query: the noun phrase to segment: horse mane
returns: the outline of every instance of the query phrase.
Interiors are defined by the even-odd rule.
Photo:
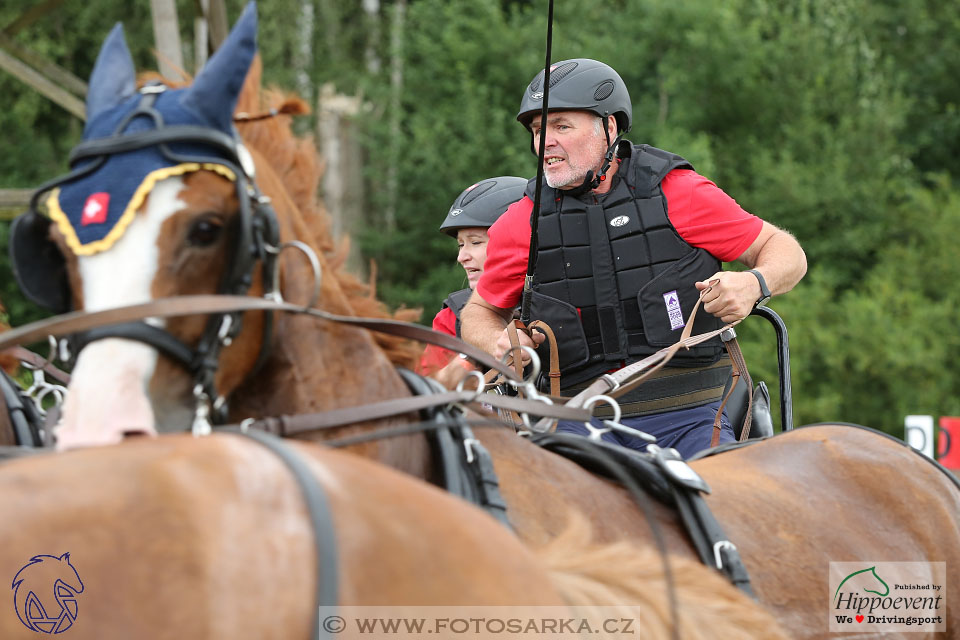
[[[400,308],[392,313],[376,296],[375,265],[371,263],[371,276],[367,283],[345,269],[350,247],[349,237],[333,239],[329,215],[318,195],[318,188],[325,169],[312,136],[295,134],[292,128],[292,115],[308,114],[310,109],[306,102],[290,92],[262,88],[262,63],[258,53],[252,63],[237,103],[235,114],[247,114],[254,116],[276,110],[275,116],[236,122],[236,126],[246,144],[261,154],[280,178],[291,199],[298,209],[311,237],[303,240],[309,241],[323,254],[326,261],[323,278],[335,278],[355,316],[411,321],[419,319],[421,310]],[[422,348],[414,341],[375,332],[374,339],[394,365],[413,369],[417,366]],[[159,78],[169,86],[183,84],[149,72],[141,75],[141,82]]]
[[[553,584],[570,606],[603,607],[601,619],[611,617],[609,606],[618,608],[625,618],[637,620],[644,628],[633,632],[655,640],[670,640],[674,623],[670,609],[662,559],[652,545],[636,545],[626,540],[608,544],[593,542],[591,526],[581,513],[570,511],[565,531],[536,551],[551,576]],[[669,558],[677,600],[680,628],[679,637],[688,640],[705,640],[709,638],[731,638],[772,640],[789,638],[770,613],[731,584],[717,572],[693,560],[671,554]],[[595,621],[591,621],[594,628],[602,628]]]

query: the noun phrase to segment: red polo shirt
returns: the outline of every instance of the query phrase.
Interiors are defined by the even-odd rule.
[[[435,345],[428,345],[421,356],[418,371],[421,375],[431,375],[448,364],[455,354],[451,351]],[[436,315],[431,326],[435,330],[456,337],[456,317],[450,307],[443,307]]]
[[[675,229],[688,244],[704,249],[723,263],[738,259],[758,236],[763,224],[761,219],[743,210],[734,200],[711,181],[689,169],[675,169],[666,175],[661,184],[668,206],[668,218]],[[488,231],[487,258],[476,290],[488,303],[503,309],[512,308],[519,304],[527,268],[531,230],[530,219],[533,203],[527,196],[509,207]]]

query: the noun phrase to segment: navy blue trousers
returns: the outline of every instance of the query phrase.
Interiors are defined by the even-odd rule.
[[[713,424],[720,400],[702,406],[637,417],[623,418],[620,423],[647,433],[657,438],[657,444],[663,448],[671,447],[677,450],[684,459],[688,458],[698,451],[709,448],[713,430]],[[602,435],[601,439],[606,442],[641,451],[646,449],[646,442],[634,436],[620,432],[612,431]],[[555,432],[589,435],[588,429],[581,422],[560,421]],[[725,412],[720,420],[722,428],[719,439],[719,444],[735,441],[735,435]],[[603,428],[602,422],[595,418],[590,422],[597,428]]]

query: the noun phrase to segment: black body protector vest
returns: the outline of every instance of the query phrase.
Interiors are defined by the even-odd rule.
[[[473,291],[469,287],[455,292],[448,295],[443,304],[443,308],[450,308],[454,314],[456,319],[456,337],[461,338],[461,313],[472,295]]]
[[[591,192],[577,196],[543,185],[538,235],[539,246],[531,302],[531,318],[544,320],[557,335],[562,385],[565,392],[608,371],[636,361],[676,342],[700,294],[694,285],[720,270],[720,262],[705,250],[686,244],[667,218],[668,205],[660,185],[669,170],[692,167],[684,158],[647,145],[634,146],[625,140],[617,151],[622,161],[608,193],[599,196]],[[653,396],[676,395],[714,387],[727,371],[717,371],[723,348],[719,337],[691,349],[678,351],[668,367],[685,369],[687,373]],[[700,311],[692,331],[694,335],[721,327],[719,319]],[[694,374],[692,367],[710,370],[707,380]],[[527,195],[533,198],[535,178],[528,184]],[[547,349],[540,347],[541,360],[549,357]]]

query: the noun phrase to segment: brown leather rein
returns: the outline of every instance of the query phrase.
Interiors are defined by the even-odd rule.
[[[341,316],[318,309],[253,297],[222,295],[197,295],[157,299],[150,302],[94,312],[76,311],[32,323],[0,333],[0,351],[19,345],[45,339],[48,335],[62,336],[99,327],[149,318],[248,311],[278,311],[305,314],[322,319],[429,343],[462,353],[485,367],[498,370],[510,383],[522,385],[523,381],[508,367],[485,352],[454,337],[414,324],[394,320]],[[444,406],[452,403],[485,404],[509,410],[557,419],[584,421],[590,419],[590,411],[580,407],[552,406],[543,402],[492,394],[481,394],[475,390],[459,390],[427,396],[414,396],[377,403],[318,413],[268,418],[243,423],[242,427],[259,429],[286,436],[400,415],[434,406]]]
[[[424,396],[414,396],[318,413],[273,417],[244,421],[241,427],[263,430],[282,436],[290,436],[401,415],[423,409],[456,403],[477,405],[481,403],[505,410],[542,416],[533,431],[548,431],[556,419],[588,422],[593,412],[587,406],[589,400],[599,394],[615,398],[639,385],[651,374],[666,364],[679,349],[696,345],[731,329],[739,320],[714,331],[692,336],[693,319],[701,303],[698,299],[678,342],[642,360],[602,377],[564,404],[549,404],[541,400],[531,400],[499,394],[483,394],[476,390],[458,390]],[[497,360],[487,353],[455,337],[414,324],[395,320],[342,316],[313,308],[261,298],[227,295],[195,295],[157,299],[149,302],[94,312],[76,311],[35,322],[0,333],[0,351],[53,336],[62,336],[99,327],[149,318],[248,311],[276,311],[305,314],[317,318],[432,344],[463,354],[477,363],[500,373],[507,382],[518,387],[528,385],[512,367]],[[734,359],[734,376],[743,360],[741,356]],[[743,432],[750,432],[747,424]]]

